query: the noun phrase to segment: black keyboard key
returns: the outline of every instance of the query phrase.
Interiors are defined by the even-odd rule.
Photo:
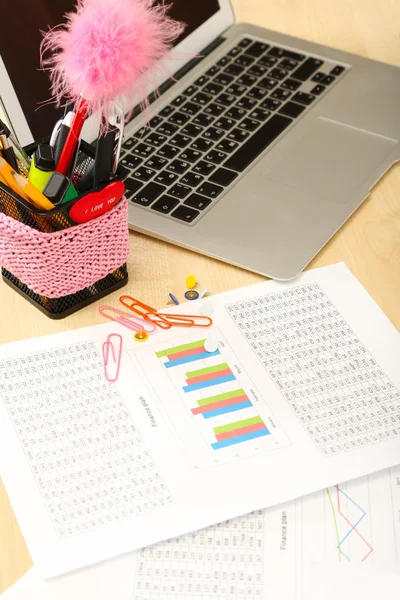
[[[270,97],[273,98],[283,101],[288,99],[292,95],[291,91],[286,89],[278,88],[272,93]]]
[[[231,169],[241,172],[252,163],[254,159],[266,149],[292,122],[292,120],[281,115],[273,115],[264,125],[228,159],[224,166]]]
[[[238,144],[237,143],[230,140],[224,139],[216,146],[215,150],[224,152],[228,153],[232,153],[234,151],[238,148]]]
[[[153,176],[156,172],[154,170],[141,166],[135,172],[134,170],[133,176],[137,179],[144,181],[149,181]]]
[[[248,89],[246,86],[240,85],[236,83],[232,83],[226,90],[226,93],[231,95],[240,96],[245,93]]]
[[[225,116],[228,118],[235,120],[240,120],[246,116],[247,116],[247,114],[246,110],[242,109],[243,108],[231,107],[227,112]]]
[[[345,71],[345,67],[338,65],[339,66],[335,66],[330,72],[330,74],[334,76],[338,76],[344,72]]]
[[[160,116],[162,117],[166,117],[173,113],[174,112],[174,108],[172,106],[168,105],[162,109],[159,113]]]
[[[228,53],[228,56],[232,58],[234,58],[240,54],[241,53],[241,49],[239,46],[235,46],[235,47],[231,49]]]
[[[248,138],[249,134],[247,132],[237,128],[233,130],[227,135],[227,138],[231,140],[239,143],[244,141]]]
[[[213,144],[211,141],[203,138],[198,138],[191,144],[191,148],[195,150],[197,150],[201,152],[205,152],[208,151]]]
[[[318,95],[319,95],[325,91],[325,86],[319,84],[315,86],[311,91],[312,94],[317,96]]]
[[[196,162],[196,161],[202,157],[202,153],[197,150],[194,150],[190,148],[187,148],[189,149],[185,149],[180,155],[180,158],[185,161],[192,163]]]
[[[245,118],[239,125],[240,128],[246,131],[251,132],[255,131],[260,124],[259,122],[254,120],[255,119]]]
[[[204,182],[198,189],[198,193],[213,199],[217,197],[223,192],[223,188],[219,186],[212,184],[208,182]]]
[[[279,68],[281,67],[275,67],[269,71],[268,76],[273,78],[279,81],[283,80],[288,74],[288,72],[284,69]]]
[[[163,143],[167,141],[166,137],[158,133],[154,132],[151,133],[151,134],[146,137],[145,142],[152,145],[156,147],[160,147]]]
[[[131,198],[143,184],[141,181],[138,181],[132,178],[129,178],[125,180],[125,195],[127,198]]]
[[[159,149],[157,153],[159,156],[164,157],[168,159],[171,159],[175,157],[179,152],[179,148],[177,148],[168,144],[166,144]]]
[[[150,128],[146,125],[138,130],[134,133],[134,137],[138,139],[142,139],[146,134],[150,132]]]
[[[258,83],[258,87],[259,86],[268,90],[272,90],[273,89],[278,85],[278,81],[274,79],[267,77],[262,78]]]
[[[153,151],[154,153],[154,147],[144,143],[139,144],[133,148],[133,152],[138,155],[144,158],[147,158]]]
[[[221,163],[227,158],[227,154],[223,153],[225,152],[217,151],[216,149],[212,149],[205,157],[205,159],[216,164],[220,164]]]
[[[256,77],[259,77],[263,76],[267,72],[268,68],[259,64],[255,64],[246,72],[250,75],[252,75]]]
[[[186,96],[191,96],[198,90],[197,86],[191,85],[183,92]]]
[[[335,81],[335,77],[331,75],[326,75],[321,81],[322,84],[326,86],[331,84]]]
[[[238,173],[231,171],[221,167],[212,174],[209,179],[213,182],[221,186],[225,187],[230,185],[238,175]],[[201,194],[205,192],[201,192],[201,188],[198,189]]]
[[[209,78],[208,77],[203,75],[194,82],[194,85],[200,87],[206,84],[209,80]]]
[[[210,82],[204,87],[204,91],[213,96],[215,96],[219,94],[223,91],[223,87],[221,85],[217,84],[214,82]]]
[[[122,144],[122,148],[125,150],[130,150],[137,142],[137,140],[133,138],[129,138]]]
[[[170,139],[170,143],[175,146],[179,148],[185,148],[192,140],[193,139],[188,136],[183,135],[179,133],[178,133]]]
[[[263,110],[259,108],[257,108],[251,113],[250,114],[250,118],[255,119],[256,119],[263,122],[270,116],[270,112],[268,111]]]
[[[174,173],[182,174],[183,173],[191,166],[188,162],[180,160],[181,159],[177,159],[173,161],[167,166],[168,170]]]
[[[154,204],[153,204],[151,208],[155,210],[164,214],[167,214],[180,203],[179,202],[178,200],[172,197],[166,195],[161,198]]]
[[[200,105],[195,104],[192,102],[188,102],[183,106],[181,107],[181,111],[186,114],[193,116],[197,114],[201,109]]]
[[[261,56],[269,48],[268,44],[257,41],[256,41],[249,47],[245,49],[246,54],[250,54],[252,56],[257,58]]]
[[[225,93],[222,94],[216,98],[215,102],[222,105],[226,107],[228,107],[235,102],[236,99],[235,96]]]
[[[253,75],[243,74],[237,81],[238,84],[243,85],[248,87],[254,85],[257,81],[257,77],[256,77]]]
[[[164,122],[157,128],[157,132],[164,135],[169,136],[173,135],[178,129],[178,126],[168,122]]]
[[[223,56],[217,63],[217,64],[219,67],[223,67],[228,64],[229,64],[230,60],[227,56]]]
[[[242,48],[247,48],[252,42],[252,40],[248,38],[244,38],[239,42],[238,46]]]
[[[276,99],[268,98],[262,102],[261,107],[264,110],[272,111],[277,109],[281,106],[281,102]]]
[[[292,70],[298,66],[298,62],[294,60],[285,58],[279,63],[279,67],[285,69],[289,71]]]
[[[215,127],[210,127],[209,129],[204,132],[203,137],[210,140],[215,141],[219,141],[224,134],[225,132],[221,129],[219,129]]]
[[[186,115],[181,112],[176,112],[169,118],[168,122],[176,125],[181,126],[182,126],[186,124],[190,117]]]
[[[156,128],[162,121],[162,119],[160,116],[156,115],[151,119],[149,123],[152,128]]]
[[[282,88],[289,89],[287,90],[295,91],[302,85],[300,81],[288,78],[281,84]]]
[[[290,76],[301,81],[305,81],[315,73],[322,65],[324,61],[317,59],[313,58],[309,58],[293,72],[292,72]]]
[[[277,47],[273,47],[269,50],[268,55],[271,56],[278,58],[282,58],[283,57],[284,49],[282,48]]]
[[[196,209],[201,210],[203,210],[212,202],[211,199],[206,198],[197,194],[192,194],[189,198],[184,201],[184,204]]]
[[[120,160],[120,164],[124,167],[128,169],[132,169],[135,168],[141,163],[143,159],[133,154],[128,154]]]
[[[194,124],[199,125],[203,127],[207,127],[213,123],[214,122],[214,118],[210,115],[201,113],[194,118],[193,121]]]
[[[292,51],[286,50],[284,50],[283,53],[283,57],[299,62],[305,59],[305,55],[300,54]]]
[[[312,78],[311,80],[314,82],[321,82],[321,81],[325,76],[325,74],[321,72],[317,72]]]
[[[207,176],[208,175],[215,169],[215,165],[205,161],[201,161],[195,165],[193,169],[193,171],[200,174],[201,175]]]
[[[217,74],[220,70],[220,68],[215,65],[211,67],[206,73],[207,76],[212,77]]]
[[[192,101],[202,106],[206,106],[207,104],[213,100],[212,96],[208,94],[202,93],[204,92],[199,92],[192,97]]]
[[[161,173],[157,174],[156,178],[155,176],[155,181],[163,185],[167,186],[171,185],[178,179],[178,175],[176,173],[172,173],[167,171],[162,171]]]
[[[214,126],[217,128],[226,130],[227,131],[233,127],[237,123],[233,120],[225,117],[221,117],[215,122]]]
[[[234,77],[236,77],[243,73],[244,69],[244,68],[240,66],[235,64],[230,64],[224,71],[225,73]]]
[[[243,54],[237,58],[234,62],[234,64],[239,66],[242,67],[249,67],[255,60],[256,59],[252,57],[247,54]]]
[[[184,127],[181,131],[182,134],[186,136],[195,137],[200,134],[204,131],[203,127],[201,127],[192,123],[190,123]]]
[[[172,216],[180,220],[187,222],[192,222],[200,213],[197,211],[191,208],[184,205],[180,205],[172,214]]]
[[[233,82],[234,78],[224,72],[218,74],[216,78],[215,76],[214,82],[220,85],[224,86],[228,85]]]
[[[143,187],[140,191],[136,193],[132,199],[133,202],[142,206],[148,206],[162,194],[166,189],[165,187],[154,182],[152,182],[147,185]]]
[[[267,55],[262,57],[261,57],[257,64],[259,64],[262,66],[271,67],[278,63],[278,58],[276,58],[272,56]]]
[[[159,170],[163,168],[168,161],[164,158],[154,155],[151,157],[144,163],[146,167],[153,169]]]
[[[257,104],[257,100],[253,98],[243,97],[237,101],[235,106],[246,110],[250,110],[254,108]]]
[[[304,111],[306,107],[302,105],[289,101],[279,110],[279,113],[287,116],[292,118],[296,118]]]
[[[210,115],[216,117],[220,116],[225,110],[225,109],[224,105],[220,104],[213,103],[211,104],[205,108],[205,113]]]
[[[175,107],[179,107],[183,104],[184,104],[186,100],[185,96],[181,95],[180,95],[175,98],[175,99],[171,101],[171,104]]]
[[[253,87],[248,93],[248,97],[253,98],[257,100],[261,100],[268,94],[268,90],[264,88],[257,87]]]
[[[293,101],[298,102],[302,104],[307,105],[311,104],[315,99],[315,97],[310,94],[302,92],[297,92],[292,98]]]
[[[189,187],[184,185],[180,183],[176,183],[169,191],[168,193],[172,196],[179,199],[183,199],[192,191]]]
[[[196,187],[205,179],[200,174],[192,172],[189,172],[184,175],[180,180],[181,183],[187,186]]]

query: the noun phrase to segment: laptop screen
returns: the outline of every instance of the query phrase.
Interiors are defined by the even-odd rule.
[[[12,10],[7,11],[7,27],[2,27],[0,38],[0,53],[34,138],[38,140],[50,134],[53,126],[62,111],[56,109],[53,104],[40,106],[38,104],[50,98],[48,74],[39,70],[39,48],[42,37],[40,32],[54,26],[64,22],[63,15],[72,10],[75,4],[74,0],[36,0],[32,3],[25,0],[12,0]],[[201,0],[194,2],[186,0],[172,0],[169,12],[170,16],[187,24],[184,32],[178,42],[186,37],[205,22],[220,9],[218,0]]]

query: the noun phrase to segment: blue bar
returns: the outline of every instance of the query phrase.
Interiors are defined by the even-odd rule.
[[[190,355],[186,357],[165,362],[164,365],[167,368],[169,368],[188,363],[218,355],[220,354],[219,350],[210,353],[206,352],[193,355]]]
[[[233,445],[263,436],[269,435],[270,433],[268,429],[263,429],[256,431],[252,432],[242,435],[224,440],[217,442],[212,444],[212,448],[215,450]]]
[[[248,400],[241,403],[227,406],[212,410],[207,412],[201,413],[204,418],[209,418],[214,417],[219,415],[237,411],[246,408],[253,406],[250,400]]]
[[[224,376],[218,378],[207,380],[193,384],[188,385],[183,387],[183,389],[186,393],[189,392],[194,391],[208,387],[210,387],[227,382],[232,381],[236,379],[232,373],[228,375]]]

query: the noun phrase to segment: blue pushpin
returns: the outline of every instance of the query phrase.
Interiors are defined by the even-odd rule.
[[[173,303],[177,305],[179,305],[179,302],[175,295],[171,293],[169,293],[169,296]]]

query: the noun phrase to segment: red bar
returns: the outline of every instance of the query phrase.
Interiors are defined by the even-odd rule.
[[[185,379],[188,385],[210,380],[231,374],[232,374],[232,372],[230,368],[228,368],[223,370],[198,376],[189,379]]]
[[[173,360],[178,359],[197,354],[204,353],[205,351],[204,346],[200,346],[202,347],[194,348],[178,352],[167,356],[168,360]]]
[[[190,410],[194,414],[200,414],[214,410],[220,408],[237,404],[248,400],[248,397],[244,395],[237,397],[228,399],[210,404],[198,407]]]
[[[261,430],[266,428],[265,424],[261,422],[238,429],[218,434],[216,436],[217,441],[220,441],[228,439],[249,433],[256,431]]]

